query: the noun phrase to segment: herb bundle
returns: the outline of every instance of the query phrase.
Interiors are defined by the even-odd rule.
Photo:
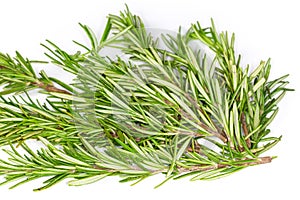
[[[271,137],[268,127],[278,112],[278,103],[290,89],[286,88],[287,84],[286,75],[274,80],[269,80],[271,66],[270,60],[262,61],[255,70],[250,71],[248,66],[241,66],[241,55],[235,55],[234,46],[234,35],[229,36],[227,32],[218,33],[213,23],[210,27],[203,28],[199,23],[193,24],[184,34],[180,29],[175,35],[165,34],[155,37],[148,32],[140,18],[132,14],[128,9],[118,15],[109,15],[107,25],[99,40],[88,26],[80,24],[90,40],[90,47],[75,42],[85,53],[69,54],[53,43],[49,41],[44,45],[50,62],[61,67],[68,73],[75,75],[74,81],[70,84],[49,75],[43,71],[37,73],[32,66],[37,62],[26,59],[17,52],[15,57],[0,53],[0,96],[0,146],[10,145],[4,150],[10,159],[0,159],[0,173],[5,179],[1,184],[13,182],[11,188],[42,177],[50,177],[38,191],[47,188],[66,178],[71,178],[68,185],[77,186],[92,183],[109,176],[121,176],[120,182],[129,182],[137,183],[150,176],[161,173],[165,174],[167,180],[191,176],[191,180],[209,180],[219,178],[253,165],[269,163],[274,157],[261,155],[279,142],[281,137]],[[33,150],[26,142],[31,139],[35,139],[43,142],[44,148]],[[47,96],[45,104],[31,97],[31,92],[38,90]],[[122,52],[115,57],[103,55],[103,49]]]

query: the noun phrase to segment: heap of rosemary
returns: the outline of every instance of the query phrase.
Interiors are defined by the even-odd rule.
[[[133,14],[127,9],[118,16],[109,14],[107,24],[100,40],[86,25],[81,25],[91,42],[90,47],[74,42],[84,49],[84,53],[69,54],[48,40],[45,46],[50,61],[76,76],[72,84],[68,84],[41,71],[37,74],[33,67],[34,63],[17,53],[15,57],[0,53],[0,85],[2,86],[0,104],[0,146],[11,145],[4,149],[10,159],[0,161],[0,173],[5,179],[3,183],[15,182],[12,188],[29,181],[43,177],[50,177],[39,190],[47,188],[66,178],[71,178],[69,185],[76,186],[92,183],[109,176],[121,176],[121,182],[133,181],[136,183],[154,174],[163,173],[168,180],[192,175],[192,180],[208,180],[225,176],[252,165],[269,163],[274,157],[260,155],[280,142],[280,138],[269,136],[270,131],[268,127],[278,112],[277,105],[287,91],[287,75],[270,81],[270,60],[262,61],[256,69],[250,72],[249,66],[240,66],[241,56],[234,53],[234,35],[229,36],[227,32],[218,33],[213,23],[210,27],[204,28],[198,23],[192,24],[186,33],[181,33],[180,28],[176,35],[163,34],[156,39],[148,33],[141,19]],[[32,99],[30,94],[31,90],[38,90],[47,95],[46,102],[41,104],[37,99]],[[45,147],[35,151],[25,144],[28,139],[36,139],[43,143]],[[104,56],[101,51],[106,48],[122,50],[122,56],[112,57]],[[214,58],[209,60],[203,51],[203,45],[207,46]],[[20,153],[20,148],[25,154]]]

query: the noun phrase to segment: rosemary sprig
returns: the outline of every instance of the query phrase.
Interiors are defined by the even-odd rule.
[[[211,26],[204,28],[197,22],[184,34],[180,29],[175,36],[164,34],[157,39],[150,35],[141,19],[130,12],[128,8],[119,15],[109,15],[107,24],[101,39],[98,39],[89,27],[81,24],[91,42],[91,47],[75,42],[87,52],[83,53],[69,54],[50,41],[43,45],[47,50],[46,54],[51,62],[76,76],[71,86],[42,71],[37,75],[31,65],[35,62],[24,58],[18,52],[14,58],[8,55],[0,54],[0,82],[1,88],[0,113],[0,146],[10,144],[11,150],[4,150],[10,156],[10,160],[0,160],[0,174],[5,176],[5,183],[18,181],[13,187],[41,177],[49,177],[44,186],[36,190],[45,189],[66,178],[74,178],[68,183],[75,186],[92,183],[108,176],[118,175],[122,178],[120,182],[134,181],[139,182],[149,176],[160,173],[166,174],[166,181],[192,175],[192,180],[205,180],[219,178],[253,165],[269,163],[274,157],[260,155],[281,141],[281,137],[270,137],[268,127],[278,112],[278,104],[288,90],[286,76],[270,81],[269,76],[271,67],[270,60],[264,61],[251,73],[248,67],[241,66],[241,55],[236,55],[234,49],[234,35],[229,36],[227,32],[218,33],[213,22]],[[102,55],[102,49],[107,47],[121,50],[128,57],[106,57]],[[45,105],[31,98],[29,90],[37,89],[47,95]],[[213,60],[208,59],[202,49],[192,46],[193,42],[200,42],[210,48],[215,55]],[[45,147],[35,152],[25,142],[29,139],[41,140]],[[14,144],[22,147],[26,153],[21,155]],[[5,97],[8,93],[12,97]]]

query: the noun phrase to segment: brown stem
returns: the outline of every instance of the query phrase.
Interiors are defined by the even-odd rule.
[[[210,170],[217,169],[225,168],[233,166],[233,165],[227,164],[219,164],[212,166],[208,166],[206,167],[202,165],[196,165],[189,168],[179,167],[178,168],[178,169],[180,173],[196,171],[206,171]],[[248,160],[249,162],[239,164],[235,164],[234,166],[245,166],[245,167],[254,165],[265,164],[269,163],[272,161],[272,157],[268,156],[264,157],[262,157],[255,159],[257,160],[249,159]],[[252,160],[254,161],[251,161]]]
[[[199,143],[195,140],[195,142],[194,140],[190,147],[187,148],[187,151],[190,152],[195,152],[202,155],[204,153],[201,151],[201,147]]]
[[[246,114],[242,113],[241,118],[242,128],[245,136],[246,138],[249,134],[249,132],[247,126],[245,115]],[[246,139],[246,143],[248,148],[251,148],[251,142],[250,137]]]
[[[64,94],[72,95],[71,93],[65,90],[61,89],[58,88],[50,84],[46,84],[42,82],[38,81],[39,82],[35,82],[31,83],[31,84],[43,89],[49,92],[63,93]]]

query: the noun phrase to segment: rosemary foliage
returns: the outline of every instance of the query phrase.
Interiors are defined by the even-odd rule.
[[[288,90],[287,86],[286,75],[274,80],[269,80],[271,66],[270,60],[262,61],[255,70],[250,71],[248,66],[241,66],[241,55],[236,55],[234,49],[234,34],[230,36],[227,32],[218,33],[213,22],[210,27],[203,28],[199,22],[191,25],[187,32],[182,33],[181,28],[175,35],[163,34],[158,37],[152,36],[138,16],[132,14],[128,9],[118,15],[109,15],[107,24],[100,40],[88,26],[80,24],[90,40],[90,48],[78,42],[74,42],[84,49],[84,53],[69,54],[50,41],[43,45],[51,62],[76,76],[72,84],[68,84],[54,77],[50,77],[43,71],[37,74],[32,65],[36,61],[31,61],[16,53],[15,57],[0,53],[0,84],[2,88],[0,92],[0,146],[9,145],[10,149],[3,149],[9,155],[9,160],[0,159],[0,174],[6,178],[1,184],[14,182],[12,188],[38,178],[49,177],[37,191],[47,188],[66,178],[71,178],[69,185],[76,186],[96,182],[108,176],[121,176],[120,182],[133,181],[137,183],[150,176],[163,172],[168,180],[192,175],[191,180],[209,180],[225,176],[252,165],[269,163],[274,157],[261,155],[279,142],[281,137],[271,137],[268,127],[278,112],[278,104]],[[42,104],[36,99],[31,99],[30,90],[38,90],[46,95],[46,103]],[[44,143],[44,147],[34,152],[25,142],[30,139],[35,139]],[[105,48],[122,51],[116,58],[107,56],[102,53]],[[209,48],[209,52],[204,52],[203,45]],[[210,60],[206,53],[214,56]],[[27,153],[20,154],[20,148]]]

